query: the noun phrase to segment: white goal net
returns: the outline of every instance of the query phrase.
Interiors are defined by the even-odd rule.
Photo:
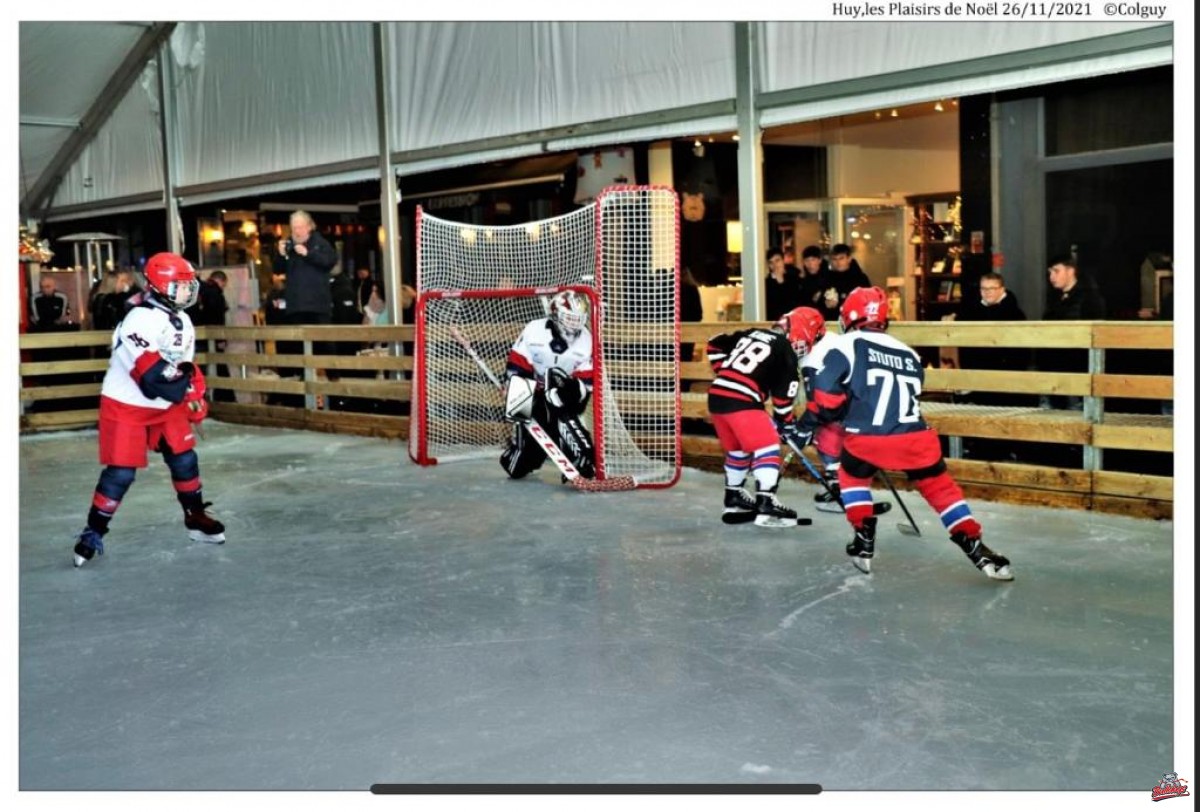
[[[413,406],[410,431],[410,456],[420,464],[499,455],[512,428],[504,420],[501,388],[510,347],[527,323],[547,316],[550,297],[561,289],[574,289],[592,299],[594,389],[590,412],[596,450],[597,480],[632,476],[639,486],[666,487],[677,481],[680,467],[678,297],[678,203],[673,190],[656,187],[613,187],[604,191],[593,204],[559,217],[512,226],[487,226],[450,222],[418,211],[418,292]]]

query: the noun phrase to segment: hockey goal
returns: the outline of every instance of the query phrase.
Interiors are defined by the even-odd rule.
[[[502,382],[509,349],[527,322],[547,317],[549,299],[560,290],[573,289],[589,297],[592,307],[594,387],[590,410],[598,480],[631,478],[640,487],[669,487],[679,478],[680,434],[678,282],[679,232],[678,202],[674,190],[658,187],[610,187],[591,204],[567,215],[513,226],[481,226],[443,220],[417,209],[417,298],[413,405],[409,439],[409,454],[419,465],[498,455],[511,431],[503,416]]]

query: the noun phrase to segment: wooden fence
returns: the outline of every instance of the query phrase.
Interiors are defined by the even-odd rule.
[[[897,338],[917,348],[997,347],[1087,351],[1087,372],[1055,372],[927,369],[922,414],[949,442],[948,466],[970,495],[999,501],[1054,505],[1163,518],[1172,516],[1173,476],[1108,470],[1103,452],[1116,449],[1170,454],[1173,450],[1173,416],[1157,405],[1173,401],[1172,376],[1105,372],[1109,351],[1172,351],[1173,324],[1161,322],[1007,322],[995,323],[901,322],[890,329]],[[199,353],[196,360],[206,368],[210,391],[232,393],[233,402],[214,402],[212,417],[229,422],[397,438],[407,437],[412,359],[397,353],[401,342],[412,342],[413,327],[198,327],[199,340],[226,341],[230,351]],[[111,333],[96,331],[21,335],[21,430],[27,432],[93,426]],[[684,463],[715,469],[723,458],[718,441],[700,422],[707,417],[706,392],[713,373],[702,358],[705,341],[714,333],[751,326],[744,323],[683,324],[681,342],[694,345],[696,359],[681,363]],[[962,458],[964,438],[1078,446],[1083,464],[1075,468]],[[964,391],[1080,398],[1083,410],[1041,408],[1037,406],[987,406],[961,402]],[[1140,400],[1156,407],[1136,415],[1105,410],[1107,399]],[[378,406],[378,414],[332,409],[344,398],[364,399]]]

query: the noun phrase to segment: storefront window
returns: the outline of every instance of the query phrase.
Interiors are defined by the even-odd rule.
[[[1047,156],[1072,154],[1152,144],[1173,142],[1173,105],[1172,72],[1170,67],[1068,83],[1053,88],[1045,95],[1046,151]]]

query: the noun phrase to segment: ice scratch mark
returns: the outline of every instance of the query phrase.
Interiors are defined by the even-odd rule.
[[[809,602],[796,609],[780,621],[777,629],[767,635],[772,636],[791,627],[799,616],[809,609],[829,599],[848,592],[852,589],[859,588],[870,588],[870,576],[863,574],[855,574],[844,577],[842,584],[837,587],[834,591]]]
[[[307,473],[307,467],[293,468],[289,466],[288,469],[279,473],[239,486],[239,490],[251,488],[274,480],[291,476],[297,474]]]
[[[773,770],[770,766],[764,765],[758,765],[750,763],[744,763],[740,769],[740,772],[760,775],[769,773]]]

